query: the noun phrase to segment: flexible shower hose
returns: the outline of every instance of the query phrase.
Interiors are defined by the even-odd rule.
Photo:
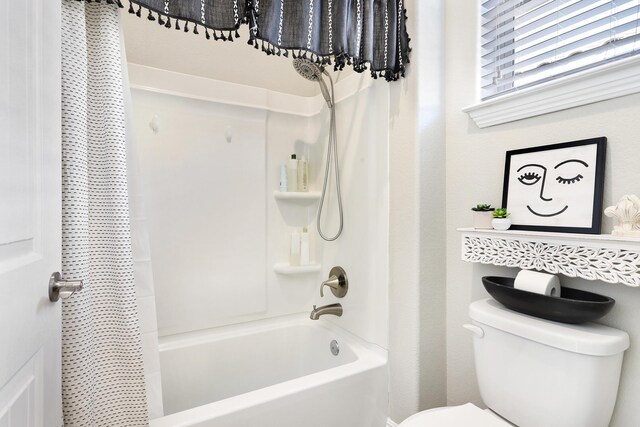
[[[343,228],[343,211],[341,195],[337,145],[337,136],[335,114],[335,105],[334,86],[333,81],[328,73],[324,72],[329,78],[331,89],[330,122],[329,138],[328,143],[326,164],[324,178],[323,188],[317,216],[317,229],[320,236],[326,241],[334,241],[341,235]],[[323,233],[321,225],[321,217],[328,184],[328,180],[332,157],[333,155],[335,173],[336,189],[339,213],[339,227],[337,232],[333,237],[328,237]]]

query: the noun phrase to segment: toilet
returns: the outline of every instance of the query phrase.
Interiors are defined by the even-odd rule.
[[[558,323],[518,313],[504,307],[491,298],[472,302],[468,309],[472,323],[463,326],[473,334],[476,373],[482,399],[489,409],[483,410],[472,404],[427,410],[414,415],[402,422],[401,427],[608,427],[616,401],[624,351],[629,347],[629,337],[626,332],[594,323],[575,325]]]

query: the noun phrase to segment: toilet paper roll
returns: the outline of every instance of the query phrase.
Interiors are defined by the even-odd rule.
[[[550,296],[560,297],[561,290],[559,278],[555,275],[532,271],[526,270],[522,270],[516,276],[514,284],[514,288],[522,290]]]

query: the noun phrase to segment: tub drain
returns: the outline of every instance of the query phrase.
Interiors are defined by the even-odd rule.
[[[336,340],[332,340],[330,344],[330,350],[333,355],[336,356],[339,354],[339,350],[340,351],[338,342]]]

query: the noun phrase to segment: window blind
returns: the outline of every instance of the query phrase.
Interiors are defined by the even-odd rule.
[[[527,87],[562,76],[640,53],[640,0],[481,0],[481,94],[483,100]]]

